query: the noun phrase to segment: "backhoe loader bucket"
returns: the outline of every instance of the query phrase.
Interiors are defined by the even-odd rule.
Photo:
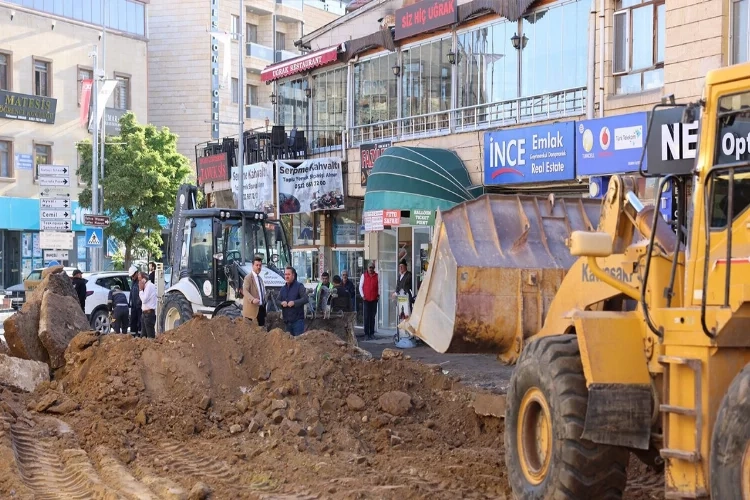
[[[601,201],[593,199],[488,194],[437,214],[429,266],[425,279],[418,292],[412,314],[402,325],[404,329],[419,337],[439,353],[498,353],[501,360],[512,363],[520,353],[524,339],[533,335],[541,329],[549,307],[567,271],[577,259],[570,254],[565,241],[575,230],[594,231],[599,223]]]

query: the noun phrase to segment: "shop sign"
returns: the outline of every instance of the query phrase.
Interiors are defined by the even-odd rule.
[[[367,185],[367,181],[376,161],[383,153],[387,149],[393,144],[389,141],[384,142],[373,144],[364,144],[360,145],[360,158],[361,180],[361,186],[364,187]]]
[[[429,210],[411,210],[410,215],[409,221],[411,226],[433,226],[435,219],[435,211]]]
[[[0,89],[0,118],[12,119],[26,121],[49,124],[55,124],[57,100],[53,98],[14,93]]]
[[[116,136],[120,135],[121,129],[120,123],[120,119],[129,111],[125,110],[113,108],[106,108],[104,117],[105,129],[105,135],[110,136]]]
[[[381,231],[384,229],[383,219],[384,211],[382,210],[377,210],[373,211],[364,211],[363,215],[365,230],[366,232]]]
[[[29,170],[27,171],[33,170],[33,158],[31,154],[15,153],[15,164],[17,170]]]
[[[383,210],[383,226],[399,226],[401,221],[401,210]]]
[[[647,130],[648,116],[647,112],[640,112],[578,122],[576,126],[576,175],[581,176],[634,172],[638,171],[645,144],[645,135]],[[644,158],[644,171],[647,167],[646,158]]]
[[[399,40],[456,23],[458,19],[457,14],[457,0],[424,0],[396,10],[395,40]]]
[[[197,158],[197,175],[198,185],[201,186],[208,182],[223,181],[229,180],[229,171],[227,153],[222,153]]]
[[[262,70],[261,75],[261,81],[268,82],[305,72],[318,67],[332,63],[338,60],[339,49],[343,46],[337,45],[282,62],[278,64],[269,66]]]
[[[574,179],[574,156],[575,126],[573,121],[555,124],[514,129],[507,129],[485,133],[484,142],[484,185],[498,185],[557,181]]]
[[[274,205],[273,166],[273,162],[260,162],[253,164],[243,166],[243,202],[242,209],[263,212],[267,214],[273,214],[275,209]],[[231,187],[235,202],[235,206],[238,206],[239,188],[239,167],[232,167],[231,172]]]
[[[689,174],[694,167],[698,148],[699,120],[686,124],[681,123],[683,108],[656,109],[650,122],[651,129],[648,142],[646,146],[648,164],[650,168],[649,173],[661,175],[672,174]]]
[[[291,160],[287,161],[277,160],[278,205],[280,214],[306,213],[325,210],[340,210],[345,209],[342,169],[342,159],[329,157],[300,161]]]

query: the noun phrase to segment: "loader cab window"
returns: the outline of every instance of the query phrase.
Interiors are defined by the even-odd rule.
[[[190,245],[189,268],[193,276],[204,276],[208,277],[211,273],[213,266],[212,241],[213,239],[213,227],[211,218],[194,218],[190,238]]]
[[[750,93],[742,93],[724,97],[719,100],[719,113],[716,152],[714,162],[716,166],[739,162],[750,162]],[[713,190],[711,204],[711,230],[721,230],[727,227],[729,174],[725,171],[714,175],[711,186]],[[743,215],[750,205],[750,166],[742,168],[738,168],[734,171],[733,220]]]

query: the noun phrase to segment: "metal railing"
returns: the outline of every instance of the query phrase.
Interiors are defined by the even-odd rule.
[[[440,111],[411,117],[407,117],[351,127],[351,142],[353,146],[362,143],[391,139],[399,140],[429,136],[441,135],[449,133],[483,129],[501,126],[531,123],[556,118],[581,115],[586,110],[586,87],[579,87],[544,94],[459,108],[447,111]]]
[[[301,11],[303,10],[303,0],[276,0],[275,4],[279,4],[285,6]]]
[[[297,57],[298,57],[302,54],[300,54],[285,50],[277,50],[275,56],[275,61],[276,63],[280,62]]]
[[[252,42],[248,42],[250,43],[246,43],[246,56],[253,57],[270,62],[274,62],[274,52],[272,48],[267,46]]]
[[[263,121],[267,119],[270,121],[273,121],[274,117],[273,109],[263,107],[255,105],[246,106],[246,118],[255,120],[259,120]]]

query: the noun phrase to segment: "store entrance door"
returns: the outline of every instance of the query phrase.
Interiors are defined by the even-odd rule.
[[[20,232],[8,231],[3,239],[2,253],[3,261],[2,269],[3,273],[3,287],[6,288],[21,283],[24,277],[21,271],[21,243]]]
[[[345,270],[348,274],[348,280],[352,282],[355,288],[354,309],[357,313],[355,321],[355,326],[363,326],[363,304],[358,292],[359,288],[359,281],[361,276],[364,271],[364,250],[360,249],[353,250],[333,250],[333,265],[332,267],[333,275],[341,276]]]

